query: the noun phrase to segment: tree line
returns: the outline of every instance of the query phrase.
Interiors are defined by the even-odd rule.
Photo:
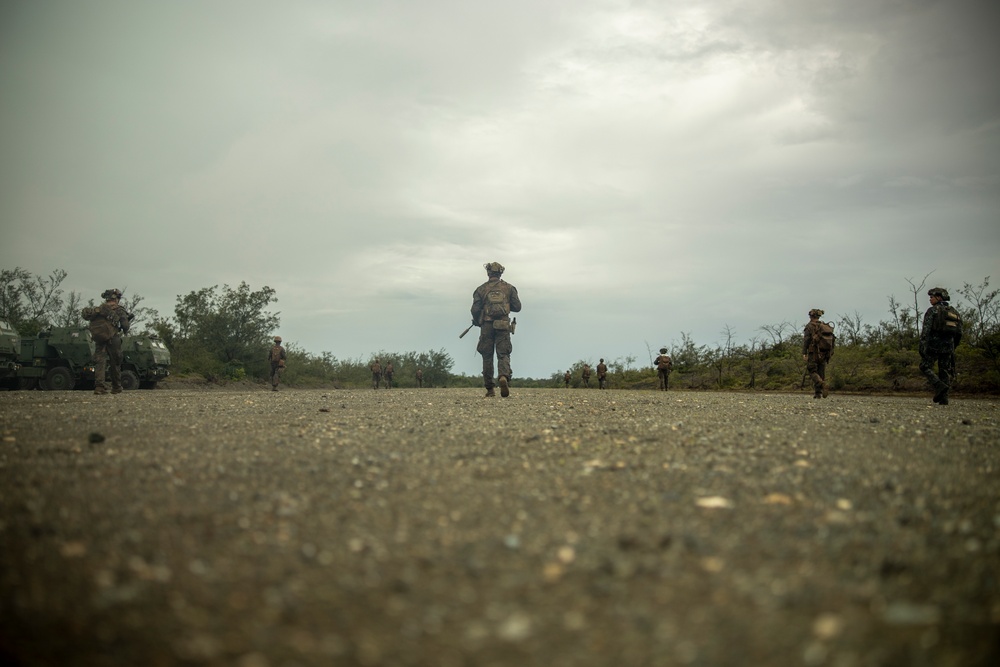
[[[275,290],[267,286],[254,290],[243,281],[237,286],[207,287],[177,296],[173,317],[162,317],[155,309],[144,307],[141,294],[126,291],[122,304],[136,315],[133,325],[160,337],[171,351],[174,376],[198,376],[214,382],[249,380],[262,381],[268,377],[267,351],[281,316],[270,308],[278,301]],[[720,342],[714,345],[698,344],[686,331],[666,346],[674,359],[671,388],[714,390],[799,390],[806,386],[805,368],[801,358],[802,325],[783,321],[760,325],[746,342],[737,340],[737,332],[726,323],[720,332]],[[858,312],[823,317],[835,325],[838,346],[826,378],[834,391],[876,392],[924,390],[924,380],[920,373],[918,348],[927,275],[920,281],[909,279],[907,303],[890,294],[885,319],[866,323]],[[482,377],[452,374],[453,360],[444,350],[393,352],[380,349],[368,358],[339,359],[330,352],[313,354],[290,342],[285,384],[303,387],[370,387],[369,363],[375,358],[394,362],[394,386],[415,387],[415,369],[423,369],[424,387],[479,386]],[[1000,290],[990,288],[989,275],[977,284],[966,283],[952,295],[952,303],[963,315],[965,336],[956,353],[957,391],[971,393],[998,393],[1000,387]],[[0,315],[27,338],[51,326],[85,326],[79,310],[95,301],[61,287],[68,274],[61,269],[39,277],[19,267],[0,271]],[[607,360],[611,388],[656,389],[656,371],[652,368],[653,351],[647,342],[649,365],[630,355]],[[522,387],[562,387],[564,369],[557,369],[547,378],[516,378]],[[572,387],[580,387],[583,364],[595,369],[597,359],[581,359],[570,365]]]

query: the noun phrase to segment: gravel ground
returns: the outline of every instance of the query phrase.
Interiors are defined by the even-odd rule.
[[[266,667],[310,665],[570,666],[649,665],[996,665],[1000,663],[1000,418],[997,401],[955,399],[945,408],[921,398],[670,392],[516,389],[510,399],[483,400],[479,389],[247,391],[168,389],[99,397],[83,392],[3,392],[0,400],[0,665],[228,665]]]

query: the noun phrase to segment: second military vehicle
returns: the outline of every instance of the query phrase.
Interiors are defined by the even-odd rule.
[[[143,333],[134,335],[127,335],[123,337],[122,385],[124,389],[147,388],[155,388],[157,382],[169,376],[169,368],[171,361],[170,352],[156,334]]]

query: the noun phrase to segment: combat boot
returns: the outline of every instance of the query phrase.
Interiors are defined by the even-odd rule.
[[[116,387],[112,387],[111,392],[111,394],[117,394],[122,393],[123,389],[120,385]]]
[[[829,394],[829,392],[828,385],[826,381],[823,381],[821,390],[821,394],[822,398],[827,398]]]
[[[107,392],[105,387],[103,386],[95,386],[94,393],[96,395],[105,395]]]
[[[486,392],[485,397],[488,398],[495,397],[494,387],[490,387],[485,390],[487,391]]]
[[[510,395],[508,380],[504,375],[499,378],[500,390],[500,396],[506,398]]]

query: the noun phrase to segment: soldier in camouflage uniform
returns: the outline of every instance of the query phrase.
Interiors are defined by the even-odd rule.
[[[286,350],[281,346],[282,338],[276,335],[273,339],[274,344],[268,354],[268,361],[270,365],[270,379],[272,386],[272,391],[279,391],[280,375],[284,370],[287,357]]]
[[[372,373],[372,382],[374,391],[378,389],[382,376],[382,369],[380,361],[377,357],[370,366],[370,369]]]
[[[604,358],[601,358],[596,368],[596,371],[599,384],[599,388],[602,390],[606,388],[606,384],[607,366],[604,362]]]
[[[417,386],[418,388],[422,388],[423,378],[423,373],[422,369],[418,368],[415,375]]]
[[[658,382],[658,390],[668,391],[669,387],[669,376],[672,371],[672,359],[667,352],[667,348],[664,347],[659,350],[660,354],[655,359],[653,365],[657,370]]]
[[[383,371],[383,378],[384,384],[387,389],[392,389],[392,384],[394,372],[394,367],[390,359],[386,364],[386,365]]]
[[[582,370],[582,383],[585,388],[589,388],[589,382],[591,375],[591,370],[588,364],[584,363]]]
[[[487,397],[494,397],[494,373],[493,356],[495,351],[497,356],[500,391],[502,397],[508,397],[511,377],[510,355],[512,351],[510,313],[521,311],[521,306],[516,287],[500,279],[505,269],[498,261],[483,265],[488,275],[488,281],[480,286],[474,291],[471,312],[473,324],[481,328],[477,351],[483,356],[483,374]]]
[[[942,405],[949,404],[949,392],[955,376],[954,359],[955,348],[962,340],[962,320],[957,311],[949,305],[950,296],[945,288],[935,287],[928,291],[931,307],[925,312],[921,332],[919,350],[921,358],[920,369],[934,389],[933,401]],[[938,375],[932,371],[936,363],[938,368]]]
[[[570,370],[567,370],[564,375],[563,378],[565,386],[565,388],[569,388],[571,380],[571,374]]]
[[[808,314],[810,320],[805,326],[803,334],[802,356],[807,365],[807,370],[812,381],[814,390],[814,399],[827,398],[829,394],[828,386],[825,380],[825,371],[833,353],[832,345],[829,349],[823,349],[822,332],[828,327],[832,338],[832,326],[819,320],[825,311],[818,309],[811,309]]]
[[[120,290],[113,288],[101,293],[105,301],[101,306],[84,308],[81,317],[89,322],[89,329],[95,345],[95,394],[106,394],[105,377],[109,359],[110,363],[112,394],[121,393],[122,333],[128,333],[131,317],[119,303],[122,294]]]

